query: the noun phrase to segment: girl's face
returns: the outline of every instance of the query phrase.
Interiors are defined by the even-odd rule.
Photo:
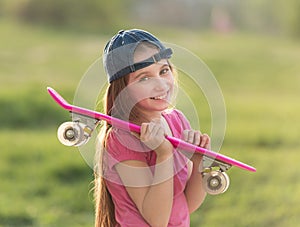
[[[146,114],[151,114],[152,117],[157,116],[157,114],[161,114],[161,111],[165,110],[169,107],[172,94],[174,86],[174,77],[168,62],[166,59],[162,59],[162,60],[149,66],[136,71],[130,74],[128,80],[128,87],[130,94],[133,98],[140,110]],[[151,48],[147,48],[146,50],[140,53],[135,56],[134,61],[137,62],[144,60],[152,56],[158,52],[158,50]]]

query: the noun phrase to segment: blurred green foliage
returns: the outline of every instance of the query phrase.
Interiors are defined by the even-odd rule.
[[[123,16],[127,13],[121,13],[129,7],[128,2],[120,0],[110,0],[109,2],[105,0],[45,0],[25,0],[23,1],[4,1],[2,9],[2,14],[8,14],[20,20],[31,23],[43,25],[47,25],[81,31],[97,31],[100,27],[102,32],[114,30],[118,24],[128,18]]]
[[[34,226],[39,227],[54,226],[59,227],[70,226],[83,227],[92,226],[93,222],[93,204],[92,193],[88,192],[92,189],[93,172],[83,161],[79,152],[71,152],[77,150],[74,148],[68,148],[60,145],[55,135],[55,129],[51,130],[2,130],[0,132],[1,155],[0,164],[0,175],[1,179],[0,196],[1,203],[0,210],[0,227],[27,226]]]
[[[196,0],[182,1],[166,0],[164,1],[154,0],[150,3],[146,0],[112,0],[108,1],[104,0],[20,0],[2,0],[0,4],[0,16],[8,16],[23,21],[36,24],[60,27],[64,29],[79,31],[85,31],[101,33],[114,31],[118,28],[123,28],[129,25],[142,26],[150,23],[158,27],[162,25],[180,28],[203,29],[211,29],[213,25],[212,16],[217,15],[221,21],[218,22],[224,25],[224,20],[230,20],[228,21],[234,29],[253,31],[261,33],[282,34],[299,38],[300,36],[300,2],[296,0],[267,0],[263,1],[259,0],[246,0],[242,1],[236,0],[224,1]]]
[[[57,110],[54,103],[47,102],[48,97],[46,93],[46,89],[44,90],[45,94],[40,94],[40,89],[31,89],[20,93],[16,96],[13,95],[9,96],[0,96],[0,119],[2,119],[1,123],[0,128],[8,128],[15,129],[26,128],[30,128],[43,129],[62,121],[67,117],[66,113],[58,111]]]

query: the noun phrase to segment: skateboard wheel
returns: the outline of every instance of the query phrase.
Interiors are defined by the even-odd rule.
[[[74,146],[79,147],[77,146],[81,146],[87,143],[88,142],[90,137],[88,135],[87,136],[83,130],[83,128],[81,128],[82,132],[81,131],[82,134],[79,140]]]
[[[212,172],[205,173],[203,177],[204,188],[206,191],[208,193],[212,195],[222,194],[223,193],[228,189],[230,181],[228,176],[225,172],[217,171],[210,171]]]
[[[83,131],[79,124],[75,122],[66,122],[62,124],[61,124],[59,128],[58,127],[57,135],[59,140],[63,145],[68,146],[75,146],[83,140]]]
[[[66,122],[62,124],[61,124],[59,128],[58,127],[57,135],[59,140],[63,145],[68,146],[77,146],[75,147],[81,146],[87,143],[91,135],[92,131],[89,127],[82,123],[76,122]]]

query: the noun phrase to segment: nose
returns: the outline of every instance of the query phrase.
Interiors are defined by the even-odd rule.
[[[154,89],[157,91],[165,91],[169,89],[170,87],[170,82],[167,80],[163,78],[159,77],[158,77],[154,79]]]

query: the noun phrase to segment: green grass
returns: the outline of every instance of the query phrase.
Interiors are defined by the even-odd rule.
[[[68,148],[61,146],[55,135],[55,129],[45,131],[41,130],[37,131],[24,130],[12,131],[2,130],[0,134],[1,151],[0,170],[1,177],[0,198],[1,203],[0,212],[0,226],[90,226],[93,219],[93,204],[92,196],[89,192],[92,187],[93,174],[91,169],[84,163],[80,154],[75,148]]]
[[[198,213],[195,215],[195,219],[206,226],[213,222],[217,226],[217,222],[222,223],[222,226],[294,226],[299,222],[298,209],[298,204],[300,197],[296,192],[300,190],[299,178],[297,168],[293,167],[293,161],[299,158],[299,149],[288,149],[288,151],[280,149],[273,149],[272,152],[268,149],[262,148],[251,149],[251,152],[245,152],[231,155],[239,159],[249,163],[253,163],[257,169],[257,173],[250,173],[234,169],[230,170],[231,182],[231,186],[225,194],[215,197],[208,197]]]
[[[1,37],[0,48],[0,79],[0,115],[2,122],[0,129],[0,226],[92,226],[94,217],[93,211],[92,184],[92,171],[76,148],[67,148],[60,144],[56,138],[56,127],[63,121],[69,120],[69,115],[57,107],[46,93],[46,86],[51,86],[59,90],[70,102],[82,76],[90,65],[99,57],[107,37],[71,33],[17,24],[9,21],[0,20]],[[300,109],[299,98],[300,92],[299,88],[300,82],[298,62],[300,58],[300,47],[299,43],[278,37],[269,37],[235,33],[226,35],[192,32],[183,34],[171,32],[162,34],[162,39],[185,47],[197,53],[206,63],[215,75],[222,89],[226,105],[227,117],[227,126],[224,144],[220,152],[257,167],[257,174],[233,168],[228,172],[231,178],[231,185],[226,193],[218,196],[208,196],[202,206],[191,218],[192,226],[295,226],[299,223],[300,181],[298,170],[300,143],[299,119]],[[199,114],[201,130],[209,132],[211,127],[209,106],[201,91],[192,88],[190,81],[183,81],[182,86],[190,96]],[[184,113],[190,110],[184,100],[179,100],[178,104]]]

